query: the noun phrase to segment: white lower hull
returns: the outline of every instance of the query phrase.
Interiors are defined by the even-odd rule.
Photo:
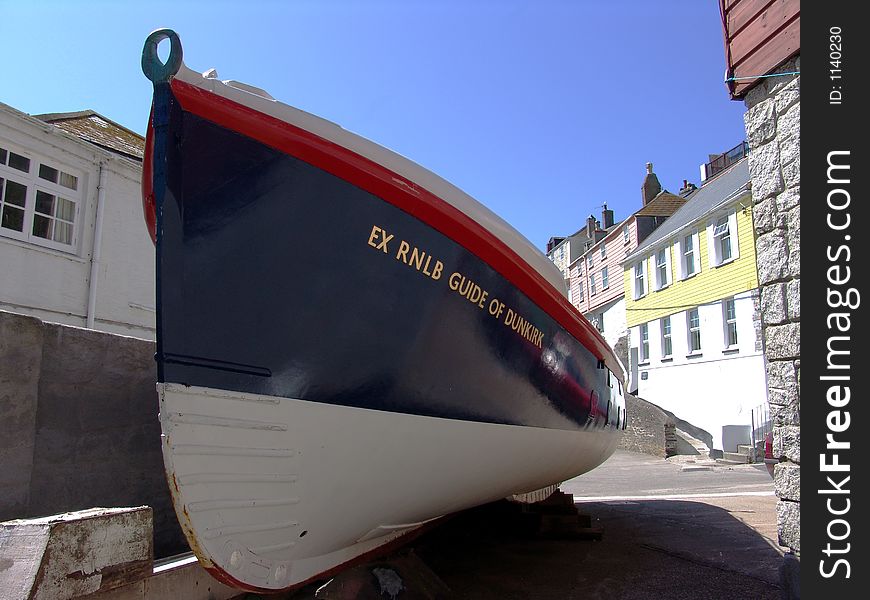
[[[571,431],[473,422],[386,412],[173,384],[158,384],[165,464],[179,519],[197,556],[206,568],[215,568],[249,588],[282,589],[305,582],[409,532],[429,520],[473,506],[554,485],[596,467],[614,451],[620,435],[615,431]]]

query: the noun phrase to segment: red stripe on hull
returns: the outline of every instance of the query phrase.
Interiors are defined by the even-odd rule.
[[[423,188],[381,165],[342,146],[281,120],[174,78],[171,83],[173,92],[184,110],[293,156],[362,188],[415,217],[467,249],[489,265],[520,290],[606,364],[616,377],[622,381],[622,369],[607,343],[594,328],[542,275],[529,265],[500,239],[460,210]]]

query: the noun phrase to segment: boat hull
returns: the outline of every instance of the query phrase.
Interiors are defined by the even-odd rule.
[[[606,425],[595,399],[607,404],[619,384],[597,357],[512,283],[472,252],[416,217],[351,182],[186,111],[174,110],[172,128],[180,155],[170,162],[169,184],[161,215],[158,248],[158,380],[371,409],[467,420],[566,429]],[[614,405],[608,420],[615,424],[619,415]]]
[[[595,467],[613,451],[618,438],[607,431],[556,430],[422,416],[173,384],[159,384],[164,455],[179,518],[204,566],[219,576],[249,590],[275,590],[301,585],[399,538],[435,517],[521,492],[532,491]]]
[[[182,64],[176,78],[155,81],[155,101],[146,148],[143,198],[157,249],[157,359],[164,460],[179,521],[201,563],[220,579],[250,591],[279,590],[301,585],[389,545],[443,515],[501,498],[521,497],[594,468],[611,454],[626,423],[622,367],[602,338],[553,287],[553,264],[528,252],[528,242],[472,200],[414,164],[316,118],[190,72]]]

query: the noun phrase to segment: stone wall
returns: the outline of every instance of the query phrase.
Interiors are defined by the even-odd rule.
[[[187,551],[187,545],[175,515],[163,467],[156,386],[155,344],[151,341],[58,324],[45,323],[37,318],[0,311],[0,465],[0,521],[48,515],[96,507],[124,507],[146,505],[153,507],[155,554],[160,557]]]
[[[775,467],[774,480],[778,500],[777,513],[780,544],[789,547],[798,558],[800,554],[800,219],[800,74],[766,78],[746,95],[745,127],[750,148],[749,163],[752,185],[759,282],[761,289],[761,316],[766,361],[768,398],[774,430],[774,456],[783,461]],[[779,67],[777,73],[800,72],[800,56]],[[794,565],[798,561],[788,560],[783,564]]]
[[[630,394],[626,394],[626,411],[628,420],[626,428],[618,446],[620,449],[662,457],[670,456],[676,453],[675,421],[670,415],[654,404]]]

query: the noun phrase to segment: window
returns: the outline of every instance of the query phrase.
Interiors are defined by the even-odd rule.
[[[584,300],[584,281],[580,280],[578,288],[577,298],[577,302],[583,302]]]
[[[604,332],[604,313],[593,316],[593,323],[596,327],[599,332]]]
[[[693,309],[688,311],[687,315],[688,337],[688,345],[690,353],[694,353],[702,351],[701,350],[700,322],[698,309]]]
[[[716,239],[717,258],[719,263],[723,262],[731,258],[731,247],[730,234],[727,217],[721,217],[717,222],[713,234]]]
[[[587,272],[592,270],[593,265],[592,257],[590,256],[588,256],[586,261],[587,265]]]
[[[670,357],[672,353],[671,324],[670,315],[661,319],[660,328],[661,326],[662,346],[662,357]]]
[[[22,155],[6,147],[0,146],[0,234],[10,237],[62,250],[71,250],[75,242],[75,227],[77,214],[82,195],[79,177],[58,166]]]
[[[623,236],[624,244],[628,244],[630,241],[630,234],[629,229],[627,226],[623,228]]]
[[[595,278],[594,274],[590,274],[589,276],[590,286],[590,295],[595,295],[596,293],[596,289]]]
[[[640,324],[640,360],[645,361],[649,360],[649,339],[648,324]]]
[[[609,286],[609,279],[608,268],[606,265],[602,270],[602,289],[607,289]]]
[[[606,244],[602,243],[601,247],[600,248],[600,255],[602,259],[606,258]]]
[[[737,258],[738,254],[737,250],[736,227],[736,214],[730,214],[717,219],[710,229],[710,248],[711,262],[715,267]]]
[[[656,254],[656,278],[655,276],[656,289],[661,289],[665,287],[670,283],[668,275],[669,269],[669,264],[667,248],[662,248]]]
[[[735,301],[731,298],[723,301],[724,344],[726,348],[737,347],[737,327]]]
[[[634,289],[634,298],[637,299],[642,297],[646,294],[645,279],[645,267],[644,260],[634,265],[634,278],[635,282]]]
[[[693,275],[697,272],[696,266],[697,262],[696,257],[696,244],[697,232],[693,232],[683,238],[681,253],[681,272],[683,280]]]

